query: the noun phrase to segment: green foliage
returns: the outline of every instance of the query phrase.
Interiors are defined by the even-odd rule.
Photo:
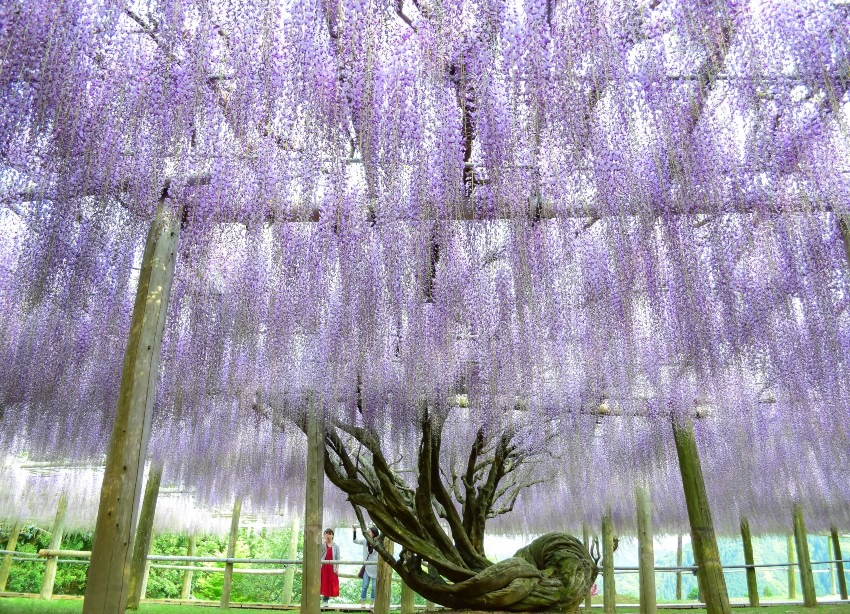
[[[766,585],[764,588],[762,595],[765,597],[770,597],[774,596],[774,593],[770,586],[771,585]]]
[[[42,586],[45,566],[43,558],[32,561],[13,561],[7,585],[8,592],[39,593]],[[82,595],[85,590],[87,565],[80,563],[63,563],[58,566],[54,586],[54,595]],[[28,553],[37,553],[39,549],[49,548],[51,533],[33,525],[25,525],[20,533],[16,551]],[[69,550],[90,550],[92,543],[92,532],[84,533],[68,533],[63,536],[61,548]],[[0,531],[0,544],[9,541],[10,527],[3,527]]]
[[[690,591],[688,593],[686,597],[689,600],[697,600],[699,596],[699,592],[697,587],[692,587]]]

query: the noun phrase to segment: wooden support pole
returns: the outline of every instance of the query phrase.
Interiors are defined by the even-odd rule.
[[[147,562],[152,536],[152,531],[162,474],[162,465],[151,466],[147,482],[134,545],[130,576],[128,583],[128,594],[127,609],[138,610],[146,584],[145,577],[149,570]]]
[[[289,548],[287,552],[287,556],[289,560],[297,560],[297,551],[300,532],[300,526],[299,517],[293,517],[290,529],[290,539]],[[295,568],[293,565],[287,565],[284,580],[283,601],[283,605],[291,605],[292,603]]]
[[[161,353],[161,344],[171,290],[180,225],[177,217],[162,198],[159,203],[148,235],[140,271],[128,342],[125,352],[116,414],[108,449],[99,505],[91,560],[88,570],[83,614],[124,614],[127,601],[132,544],[140,501],[151,420]]]
[[[183,580],[181,591],[181,600],[188,600],[191,598],[193,575],[193,571],[189,569],[184,571]],[[187,556],[191,557],[195,555],[196,543],[196,537],[193,533],[189,538],[187,550]]]
[[[238,539],[238,533],[241,508],[241,496],[237,496],[235,501],[232,515],[230,531],[227,548],[227,558],[230,559],[235,557],[236,544]],[[220,609],[228,609],[230,602],[230,597],[234,564],[228,561],[225,565],[224,577],[220,605]]]
[[[52,528],[52,532],[49,549],[54,550],[60,549],[64,530],[64,525],[67,508],[67,495],[63,492],[60,496],[54,523]],[[58,557],[50,555],[47,559],[40,595],[42,599],[50,600],[53,595],[55,578],[57,569]]]
[[[827,540],[828,550],[828,559],[830,562],[828,566],[830,582],[830,595],[834,595],[837,594],[836,580],[835,571],[835,565],[831,562],[835,559],[833,551],[833,545],[832,540],[828,538]]]
[[[836,527],[832,526],[830,531],[831,535],[831,540],[833,548],[834,557],[837,561],[836,566],[839,592],[841,599],[846,600],[848,599],[848,592],[842,555],[838,532]]]
[[[607,507],[602,519],[603,573],[603,601],[605,614],[614,614],[616,611],[616,592],[614,576],[614,540],[612,520],[610,507]]]
[[[587,523],[583,523],[582,528],[582,533],[583,543],[586,549],[590,552],[591,546],[591,537],[589,525]],[[589,587],[587,594],[585,598],[585,602],[584,606],[586,611],[590,611],[592,604],[592,597],[591,595],[592,587]]]
[[[677,537],[677,548],[676,563],[677,567],[682,567],[683,563],[683,537],[680,533]],[[682,571],[680,570],[676,572],[676,601],[682,601]]]
[[[146,561],[144,567],[144,571],[142,576],[140,592],[140,600],[145,599],[146,597],[146,593],[151,567],[150,561]]]
[[[794,545],[794,540],[793,535],[789,534],[787,537],[787,549],[789,565],[788,570],[788,599],[796,599],[796,582],[797,570],[794,564],[796,563],[796,551]]]
[[[324,430],[321,410],[315,399],[310,399],[308,411],[306,483],[304,549],[302,579],[301,614],[319,614],[321,606],[320,591],[320,568],[322,536],[324,469]]]
[[[727,614],[731,612],[725,580],[722,567],[700,460],[692,423],[689,419],[681,422],[673,419],[673,431],[691,530],[691,538],[698,579],[708,614]]]
[[[806,607],[815,607],[817,603],[813,576],[807,538],[806,526],[801,506],[795,503],[792,508],[793,525],[795,542],[799,566],[804,605]]]
[[[379,556],[378,565],[378,574],[376,580],[376,593],[374,607],[374,614],[389,614],[392,595],[392,569],[383,558]],[[394,543],[384,536],[384,546],[391,555],[394,549]]]
[[[400,614],[414,614],[415,606],[414,600],[415,596],[415,591],[402,581],[400,607]]]
[[[752,538],[749,523],[746,518],[741,518],[740,524],[745,564],[748,566],[754,565],[754,552],[752,542]],[[750,607],[759,607],[759,598],[756,571],[753,567],[747,567],[746,572],[748,597]]]
[[[0,565],[0,591],[5,591],[12,563],[12,554],[5,554]],[[12,528],[9,539],[6,545],[6,550],[11,551],[15,551],[16,549],[18,538],[23,527],[23,523],[21,521],[17,521]]]
[[[637,526],[639,547],[639,574],[640,610],[642,614],[657,614],[657,602],[654,563],[653,533],[650,502],[647,489],[641,486],[637,486],[636,493]]]

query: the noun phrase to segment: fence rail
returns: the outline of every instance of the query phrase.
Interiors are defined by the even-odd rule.
[[[251,575],[284,575],[290,567],[295,567],[295,572],[299,572],[303,561],[298,559],[263,559],[232,557],[191,556],[173,555],[153,555],[147,555],[148,567],[153,569],[173,570],[187,572],[222,573],[226,571],[226,565],[230,565],[233,573]],[[59,564],[89,564],[91,551],[52,549],[42,549],[35,553],[30,553],[0,549],[0,555],[9,556],[13,561],[28,562],[47,562],[53,559]],[[724,571],[735,572],[749,569],[772,568],[789,569],[800,565],[796,562],[776,563],[722,565]],[[654,573],[689,573],[696,574],[698,568],[692,564],[687,566],[655,566]],[[367,564],[362,560],[341,560],[322,560],[320,564],[361,565]],[[811,566],[850,563],[850,559],[833,559],[821,561],[812,561]],[[639,573],[639,568],[630,566],[614,567],[614,573],[623,574]],[[277,568],[257,568],[231,567],[235,564],[260,565],[283,565]],[[341,577],[356,578],[354,575],[341,574]],[[210,563],[222,566],[209,566]],[[197,565],[204,562],[208,565]]]

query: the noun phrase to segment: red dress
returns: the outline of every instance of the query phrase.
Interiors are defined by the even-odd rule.
[[[335,597],[339,596],[339,578],[337,574],[334,570],[334,565],[330,564],[323,564],[321,567],[321,575],[320,594],[324,597]],[[333,551],[331,546],[327,546],[324,560],[333,560]]]

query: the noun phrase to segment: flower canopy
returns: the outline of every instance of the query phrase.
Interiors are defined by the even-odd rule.
[[[631,523],[635,483],[649,483],[659,529],[679,530],[687,521],[670,428],[671,418],[694,418],[715,517],[727,529],[746,514],[761,531],[788,527],[792,501],[805,503],[813,526],[850,525],[846,468],[850,462],[850,287],[841,220],[850,213],[850,5],[836,0],[297,0],[11,0],[0,8],[0,443],[6,452],[39,460],[100,462],[111,427],[145,234],[159,202],[181,219],[179,253],[164,342],[150,453],[166,465],[165,481],[191,490],[207,505],[223,505],[243,493],[259,511],[302,506],[303,435],[265,420],[260,405],[285,416],[315,394],[326,412],[360,421],[379,432],[401,468],[414,456],[416,420],[422,398],[454,408],[445,461],[449,467],[479,429],[520,428],[525,445],[542,449],[538,483],[497,526],[506,532],[574,528],[610,504],[621,524]],[[329,504],[343,514],[342,496]]]

